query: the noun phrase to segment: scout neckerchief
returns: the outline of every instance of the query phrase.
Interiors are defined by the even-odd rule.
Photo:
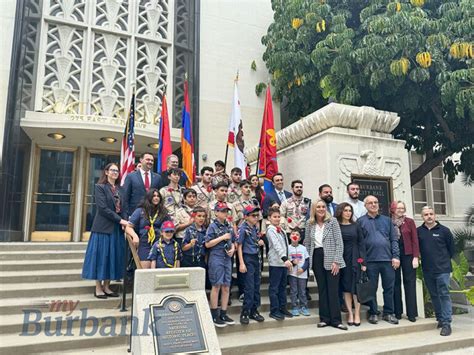
[[[199,243],[199,239],[196,237],[198,232],[199,232],[194,222],[190,229],[191,239],[191,240],[195,239],[197,244],[195,244],[192,248],[192,255],[193,263],[196,259],[199,263],[201,257],[202,249],[202,243]],[[195,256],[195,249],[197,246],[197,256]]]
[[[166,267],[167,266],[169,268],[176,268],[177,264],[178,246],[178,244],[175,240],[173,244],[174,248],[174,261],[173,265],[169,264],[167,261],[164,251],[162,243],[162,238],[160,238],[158,243],[158,247],[162,256],[163,261]]]
[[[215,222],[216,227],[217,225],[218,231],[218,237],[223,235],[227,233],[231,233],[229,228],[231,228],[226,219],[224,222],[225,223],[221,223],[216,217]],[[224,248],[226,252],[227,252],[231,246],[229,245],[229,241],[231,240],[226,240],[225,242],[224,240],[225,246]]]
[[[170,195],[167,199],[168,202],[173,202],[174,207],[174,211],[176,212],[176,208],[180,208],[181,206],[181,201],[177,202],[174,196],[174,192],[176,192],[176,190],[170,185],[168,185],[167,190],[170,194]],[[178,185],[178,186],[177,190],[181,197],[181,186]]]
[[[248,223],[244,222],[243,222],[241,226],[241,228],[244,228],[246,238],[248,236],[252,242],[256,245],[258,252],[259,265],[261,265],[262,261],[262,257],[260,251],[260,247],[258,243],[259,241],[258,234],[258,230],[256,226],[250,226]],[[252,228],[254,228],[257,235],[257,238],[255,238],[255,241],[252,237]]]
[[[158,216],[158,210],[153,217],[149,216],[149,219],[150,227],[147,234],[148,236],[148,242],[149,244],[153,244],[155,237],[154,222],[155,222]]]

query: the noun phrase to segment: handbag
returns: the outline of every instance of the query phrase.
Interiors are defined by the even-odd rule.
[[[356,285],[356,292],[359,303],[364,304],[375,299],[376,295],[376,285],[373,285],[365,271],[361,271],[361,273]]]

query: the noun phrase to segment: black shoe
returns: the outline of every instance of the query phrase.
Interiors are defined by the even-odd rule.
[[[243,312],[240,316],[240,323],[244,325],[250,324],[249,323],[249,316],[248,312]]]
[[[393,315],[392,314],[388,314],[383,316],[383,320],[391,324],[392,324],[396,325],[400,323],[399,322],[397,318]]]
[[[278,312],[274,312],[276,313],[271,313],[270,312],[269,317],[274,319],[278,321],[281,321],[285,319],[285,317],[282,313]]]
[[[333,327],[338,329],[347,331],[348,329],[348,327],[341,323],[342,324],[339,324],[335,326],[333,326]]]
[[[227,324],[218,316],[213,318],[213,322],[215,326],[215,327],[222,328],[227,326]]]
[[[411,322],[416,322],[416,317],[408,317],[408,320]]]
[[[451,326],[449,325],[443,325],[443,326],[440,333],[441,336],[450,336],[452,332]]]
[[[437,323],[437,329],[441,329],[443,325],[442,324],[439,320]]]
[[[107,294],[103,293],[105,294],[99,294],[99,295],[94,292],[94,296],[99,299],[107,299]]]
[[[231,298],[229,296],[228,305],[229,306],[233,305],[232,304]]]
[[[395,317],[399,320],[403,319],[402,318],[402,315],[395,315]]]
[[[104,294],[108,297],[119,297],[119,294],[115,292],[108,293],[104,291]]]
[[[293,317],[292,313],[287,310],[284,308],[282,309],[280,309],[280,313],[284,315],[286,319],[287,318],[291,318]]]
[[[249,318],[258,322],[262,322],[266,319],[257,311],[253,312],[249,317]]]
[[[377,315],[370,315],[368,319],[368,322],[372,324],[376,324],[378,323],[378,319]]]
[[[221,312],[220,319],[228,325],[235,325],[235,321],[229,317],[226,313],[222,314]]]

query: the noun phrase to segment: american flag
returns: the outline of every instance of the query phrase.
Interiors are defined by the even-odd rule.
[[[134,135],[134,128],[135,106],[135,94],[133,94],[131,99],[130,110],[129,116],[126,124],[122,141],[121,152],[120,171],[121,169],[121,185],[123,185],[125,181],[126,176],[130,173],[134,171],[135,167],[135,158]]]

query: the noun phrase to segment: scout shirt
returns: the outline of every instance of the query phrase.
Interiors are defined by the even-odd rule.
[[[280,224],[286,233],[290,233],[292,229],[298,228],[304,230],[306,225],[307,215],[309,211],[310,205],[310,200],[303,197],[299,198],[292,196],[281,203],[280,210],[281,215],[281,219]]]
[[[177,211],[182,205],[182,189],[179,185],[176,189],[170,186],[162,187],[159,192],[163,200],[164,207],[167,209],[168,213],[173,219]]]
[[[242,199],[242,195],[241,191],[240,186],[234,183],[231,183],[228,188],[227,198],[227,202],[231,204],[232,204]]]
[[[207,187],[201,182],[192,186],[191,188],[196,192],[197,196],[196,206],[200,206],[208,210],[210,202],[215,199],[211,184]]]
[[[220,242],[211,248],[209,248],[209,257],[218,257],[231,258],[226,254],[226,249],[230,250],[232,246],[230,244],[234,243],[236,238],[232,225],[226,221],[222,223],[215,219],[209,226],[206,232],[205,242],[208,242],[221,236],[227,233],[230,233],[231,239],[224,241]]]
[[[257,200],[255,199],[243,200],[243,199],[237,201],[231,205],[232,215],[234,220],[238,226],[244,221],[244,217],[243,210],[248,206],[253,206],[255,202],[256,204],[257,202],[259,209],[261,205],[259,205]],[[261,210],[259,212],[259,216],[258,220],[260,220],[263,218]]]
[[[184,204],[180,208],[176,210],[176,212],[173,217],[173,221],[176,227],[180,224],[185,224],[189,223],[192,217],[193,209],[193,208]],[[175,238],[181,239],[183,238],[185,233],[185,229],[175,233]]]
[[[208,221],[212,222],[212,221],[216,220],[216,215],[214,210],[215,206],[219,201],[216,199],[215,199],[209,204],[208,217]],[[227,221],[232,224],[236,219],[236,215],[233,210],[232,205],[229,206],[230,210],[230,212]],[[226,201],[222,201],[220,202],[224,202]]]
[[[160,238],[157,242],[155,242],[149,253],[148,260],[151,261],[156,260],[156,268],[171,268],[175,267],[177,261],[181,261],[181,249],[176,241],[172,239],[167,243],[164,239]]]

